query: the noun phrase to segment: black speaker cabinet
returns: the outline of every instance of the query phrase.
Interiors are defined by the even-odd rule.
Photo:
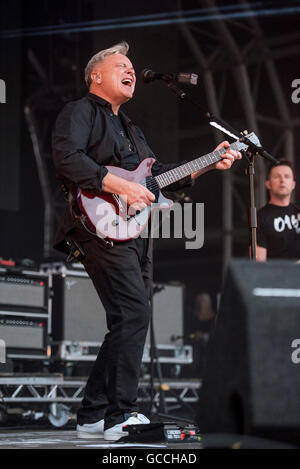
[[[208,350],[208,355],[199,404],[198,421],[201,432],[234,433],[252,435],[300,444],[300,278],[300,265],[286,261],[274,261],[261,264],[243,260],[235,260],[229,265],[214,332],[211,337]]]
[[[53,303],[52,326],[53,341],[73,341],[102,342],[107,331],[106,320],[106,313],[92,282],[85,271],[67,270],[65,273],[53,276],[53,286],[54,292]]]

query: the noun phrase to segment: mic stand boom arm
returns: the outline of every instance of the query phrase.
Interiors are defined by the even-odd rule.
[[[215,116],[211,113],[203,110],[202,106],[193,100],[184,92],[177,87],[169,78],[163,80],[167,83],[167,86],[170,90],[181,98],[181,100],[186,100],[199,109],[205,118],[209,120],[209,124],[217,128],[231,137],[244,143],[248,146],[247,152],[243,152],[247,159],[248,163],[248,168],[246,172],[248,176],[249,196],[249,232],[250,236],[249,243],[249,255],[250,259],[256,261],[256,236],[257,222],[255,202],[254,177],[255,172],[254,167],[254,157],[259,155],[266,159],[274,164],[278,164],[280,162],[261,147],[259,141],[255,143],[247,137],[248,131],[240,132],[236,131],[232,126],[222,119]]]

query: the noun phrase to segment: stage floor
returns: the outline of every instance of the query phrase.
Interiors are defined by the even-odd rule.
[[[162,449],[167,448],[188,449],[202,449],[202,445],[201,442],[189,443],[175,443],[171,444],[167,443],[157,443],[129,444],[114,442],[109,442],[102,439],[81,439],[77,438],[76,431],[68,430],[36,431],[26,431],[26,429],[12,430],[1,428],[0,433],[0,449],[26,449],[30,448],[49,449],[97,449],[130,448],[134,447],[149,448],[157,447]]]
[[[200,442],[191,442],[169,443],[164,442],[142,443],[133,443],[109,442],[102,439],[79,439],[74,429],[69,430],[47,429],[43,429],[7,428],[2,427],[0,430],[0,449],[64,449],[68,450],[73,449],[97,449],[110,451],[114,449],[119,450],[129,451],[134,448],[138,448],[146,450],[147,452],[153,450],[165,452],[168,450],[177,450],[186,452],[188,454],[193,453],[197,454],[200,449],[299,449],[299,445],[295,446],[293,443],[282,442],[243,435],[225,434],[203,434]]]

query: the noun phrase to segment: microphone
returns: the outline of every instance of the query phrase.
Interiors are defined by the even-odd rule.
[[[182,83],[188,84],[197,85],[198,77],[198,75],[193,73],[186,73],[180,72],[176,74],[168,74],[158,73],[153,71],[149,69],[144,69],[141,74],[142,80],[144,83],[148,83],[155,80],[163,80],[168,82],[175,81]]]

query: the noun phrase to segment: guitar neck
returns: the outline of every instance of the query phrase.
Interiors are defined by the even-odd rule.
[[[175,168],[167,171],[155,177],[155,179],[160,189],[161,189],[186,177],[197,171],[204,169],[221,160],[222,159],[221,155],[228,151],[228,148],[221,148],[198,158]],[[230,149],[236,150],[240,149],[240,142],[235,142],[230,145]]]

